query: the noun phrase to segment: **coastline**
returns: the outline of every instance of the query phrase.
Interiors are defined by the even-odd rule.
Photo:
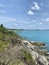
[[[48,65],[48,63],[49,61],[47,61],[48,58],[44,55],[39,54],[38,52],[42,52],[38,49],[38,52],[37,52],[37,47],[32,44],[28,41],[27,40],[22,40],[23,43],[23,45],[27,46],[30,51],[31,55],[34,57],[34,60],[38,59],[36,62],[36,63],[38,63],[38,60],[40,64],[43,64],[43,65]],[[46,51],[45,50],[42,50],[46,54],[47,53],[47,50]],[[34,44],[34,41],[33,41]],[[39,42],[40,43],[40,42]],[[38,59],[39,58],[39,59]]]
[[[18,59],[21,60],[23,62],[24,59],[24,62],[26,61],[28,63],[27,65],[29,64],[29,65],[32,65],[32,63],[31,62],[34,62],[35,63],[35,65],[48,65],[48,61],[47,61],[47,58],[45,57],[45,55],[47,52],[46,52],[43,50],[43,51],[40,51],[40,49],[39,48],[37,48],[37,45],[39,47],[39,46],[45,46],[45,43],[42,43],[42,42],[34,42],[33,41],[31,42],[31,41],[24,40],[22,37],[17,34],[15,34],[14,32],[10,31],[3,27],[1,27],[1,29],[0,29],[1,31],[0,31],[0,34],[1,35],[0,38],[1,38],[1,42],[0,42],[0,57],[2,58],[0,59],[0,63],[5,65],[6,64],[7,65],[7,63],[10,61],[10,64],[11,62],[14,63],[11,61],[11,58],[14,61],[14,60],[18,60]],[[5,61],[5,60],[8,60],[8,61]],[[3,36],[2,36],[3,33]],[[4,30],[4,32],[3,31]],[[5,31],[7,31],[5,32]],[[7,33],[7,32],[9,32]],[[30,59],[28,60],[28,59]],[[2,30],[1,29],[2,29]],[[10,54],[9,53],[10,53]],[[30,64],[31,63],[31,64]],[[11,64],[10,65],[11,65]]]
[[[26,30],[26,31],[23,30],[20,34],[18,31],[18,34],[22,36],[22,38],[23,36],[25,40],[30,41],[31,41],[35,42],[33,41],[38,42],[38,41],[41,42],[45,43],[45,46],[39,46],[41,47],[45,47],[49,52],[49,37],[48,39],[49,35],[49,31],[42,31],[38,30],[40,31],[28,30],[30,31]],[[48,36],[47,37],[47,35],[48,35]]]

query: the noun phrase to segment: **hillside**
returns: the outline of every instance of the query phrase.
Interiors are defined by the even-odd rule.
[[[4,25],[0,25],[0,65],[35,65],[35,61],[33,60],[32,56],[28,50],[30,50],[25,46],[23,46],[22,41],[21,42],[22,38],[22,37],[17,34],[16,34],[12,31],[10,31],[4,27],[2,26]]]

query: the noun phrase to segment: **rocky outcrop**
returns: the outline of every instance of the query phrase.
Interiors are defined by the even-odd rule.
[[[45,46],[45,43],[33,41],[30,42],[30,43],[35,46]]]
[[[39,53],[35,51],[35,46],[31,43],[27,41],[24,40],[23,42],[25,46],[27,44],[28,49],[29,49],[31,54],[34,59],[36,64],[39,65],[48,65],[48,62],[45,56],[40,55]],[[44,46],[43,45],[43,42],[42,44],[40,43],[40,45]],[[35,43],[38,43],[39,44],[38,42]],[[33,43],[34,43],[34,42],[33,41]]]

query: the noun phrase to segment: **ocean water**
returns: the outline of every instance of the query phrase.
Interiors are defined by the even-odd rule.
[[[18,34],[25,38],[25,39],[29,41],[33,41],[44,42],[46,45],[45,49],[46,48],[49,52],[49,31],[38,31],[28,30],[24,30],[19,32],[18,33]]]

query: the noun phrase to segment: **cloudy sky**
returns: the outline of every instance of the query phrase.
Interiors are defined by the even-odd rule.
[[[49,0],[0,0],[0,24],[4,24],[5,27],[10,28],[14,28],[17,29],[15,28],[26,29],[49,29]]]

